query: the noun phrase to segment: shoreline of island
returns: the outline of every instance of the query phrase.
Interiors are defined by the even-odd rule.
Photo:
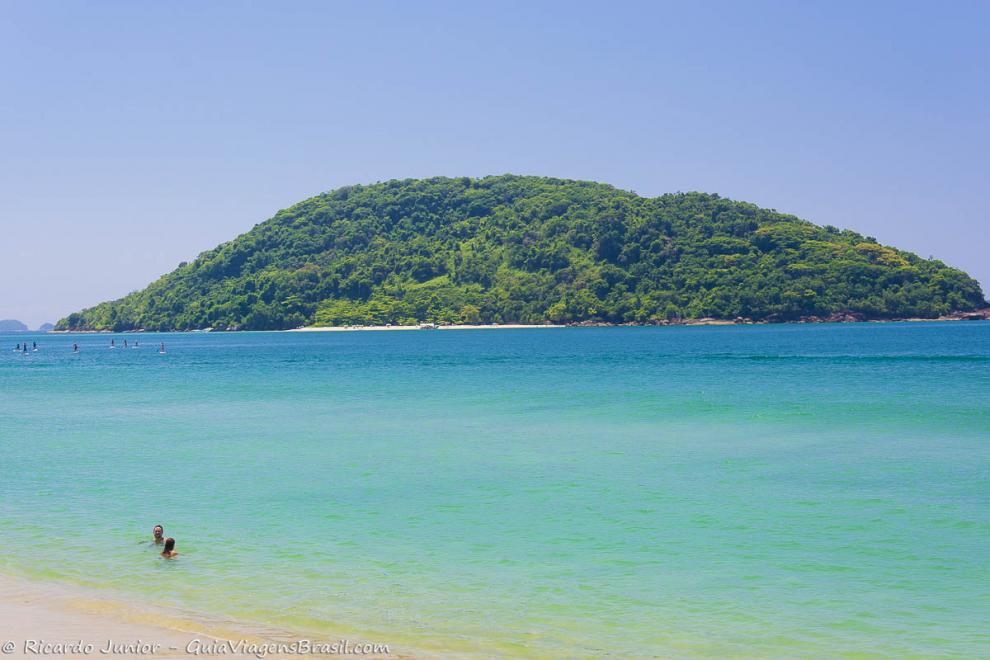
[[[557,324],[530,325],[524,324],[503,324],[451,325],[427,324],[418,325],[396,325],[374,326],[357,325],[353,326],[310,326],[286,330],[283,332],[342,332],[365,331],[388,331],[399,330],[403,331],[414,330],[441,330],[445,331],[458,330],[524,329],[561,329],[571,327],[567,325]]]
[[[446,324],[424,323],[412,325],[358,325],[336,326],[307,326],[282,330],[252,330],[207,328],[190,330],[149,330],[141,329],[117,331],[84,329],[52,330],[42,333],[22,333],[27,334],[129,334],[152,333],[202,333],[225,332],[290,332],[294,333],[331,332],[435,330],[475,330],[597,328],[628,327],[645,328],[707,326],[836,324],[949,322],[990,320],[990,309],[982,309],[969,312],[959,312],[934,318],[913,317],[903,318],[871,318],[861,314],[841,313],[825,317],[810,316],[797,319],[753,319],[742,317],[730,319],[707,318],[666,320],[652,323],[616,323],[593,321],[586,321],[563,324]]]

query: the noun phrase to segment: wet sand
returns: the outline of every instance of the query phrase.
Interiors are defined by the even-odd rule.
[[[330,644],[347,642],[339,639],[305,638],[281,632],[253,629],[231,622],[202,620],[185,612],[138,607],[72,586],[0,575],[0,657],[131,657],[184,658],[220,655],[226,657],[300,657],[304,656],[382,658],[410,657],[404,654],[377,653],[331,652]],[[324,647],[327,652],[291,652],[288,645],[308,643]]]

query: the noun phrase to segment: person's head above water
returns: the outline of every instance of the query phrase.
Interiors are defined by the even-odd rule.
[[[178,554],[174,549],[175,545],[175,539],[170,537],[165,539],[164,548],[161,554],[164,557],[172,557]]]
[[[153,529],[153,533],[154,539],[157,544],[161,544],[163,541],[164,530],[162,525],[155,525]]]

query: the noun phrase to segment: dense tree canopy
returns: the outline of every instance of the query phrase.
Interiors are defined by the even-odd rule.
[[[59,329],[280,329],[311,325],[445,323],[648,322],[699,317],[789,319],[847,311],[873,318],[931,317],[984,305],[981,289],[973,278],[942,263],[885,246],[852,231],[821,227],[788,215],[702,193],[670,194],[650,199],[600,183],[508,175],[482,178],[403,180],[343,188],[303,201],[130,295],[72,314],[58,323]]]

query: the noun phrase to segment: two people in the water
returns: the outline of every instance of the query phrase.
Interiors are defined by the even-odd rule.
[[[164,558],[170,559],[175,557],[179,554],[175,549],[175,539],[171,537],[165,538],[163,525],[154,525],[153,532],[154,545],[164,545],[163,549],[160,555]]]

